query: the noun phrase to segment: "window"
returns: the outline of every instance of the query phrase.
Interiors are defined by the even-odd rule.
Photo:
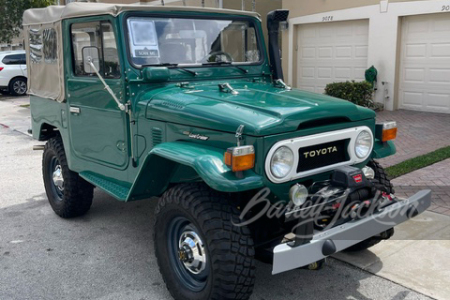
[[[55,29],[51,28],[47,28],[43,30],[43,45],[44,59],[46,63],[56,63],[57,59],[57,37]]]
[[[38,64],[41,62],[42,58],[42,35],[40,30],[36,29],[30,28],[29,34],[30,52],[30,61],[33,63]]]
[[[216,20],[188,18],[131,17],[127,19],[130,57],[135,65],[149,65],[176,64],[198,65],[224,62],[242,64],[252,64],[260,62],[261,58],[259,42],[257,38],[255,26],[251,20],[241,19],[222,19]]]
[[[26,58],[25,54],[17,54],[13,55],[8,55],[3,58],[2,63],[4,63],[6,65],[25,65],[26,63]]]
[[[75,75],[80,76],[95,76],[91,73],[86,73],[84,69],[83,58],[83,49],[87,47],[94,47],[98,49],[99,57],[99,73],[106,78],[119,78],[121,74],[116,40],[112,25],[108,22],[90,22],[92,23],[73,24],[71,29],[73,49],[74,71]]]

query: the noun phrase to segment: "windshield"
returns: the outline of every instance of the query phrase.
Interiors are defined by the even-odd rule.
[[[249,20],[226,20],[222,19],[218,20],[183,18],[134,17],[133,17],[127,19],[129,33],[130,54],[133,64],[140,66],[147,65],[196,65],[222,63],[250,64],[260,62],[261,54],[254,23]]]

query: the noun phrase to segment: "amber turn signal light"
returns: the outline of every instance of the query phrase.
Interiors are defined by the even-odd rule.
[[[228,148],[224,155],[224,163],[231,168],[233,172],[245,171],[254,167],[255,161],[255,152],[253,146],[240,146],[238,147]]]
[[[387,122],[379,124],[376,125],[376,137],[383,142],[384,142],[395,139],[397,134],[397,126],[395,121],[390,121],[392,122]]]

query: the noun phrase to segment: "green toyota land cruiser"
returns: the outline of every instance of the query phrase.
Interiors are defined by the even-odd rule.
[[[430,191],[421,191],[407,199],[397,199],[384,169],[374,160],[395,154],[393,140],[397,131],[395,122],[376,124],[374,112],[346,101],[291,88],[284,83],[278,44],[279,24],[287,20],[288,11],[276,10],[267,15],[268,51],[259,14],[243,11],[136,5],[119,5],[92,3],[72,3],[67,5],[28,10],[24,16],[33,138],[45,142],[42,164],[44,184],[50,205],[59,217],[70,218],[85,214],[91,207],[94,188],[99,188],[120,201],[133,201],[159,196],[153,229],[155,253],[164,280],[174,299],[249,299],[255,280],[255,259],[271,262],[273,274],[304,267],[318,269],[326,257],[340,251],[364,249],[392,236],[393,227],[426,210],[430,204]]]

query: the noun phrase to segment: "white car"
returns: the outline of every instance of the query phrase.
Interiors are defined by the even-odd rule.
[[[26,58],[26,54],[24,50],[20,50],[16,51],[10,51],[0,52],[0,90],[9,91],[12,95],[17,96],[22,96],[26,94],[27,90],[27,73]]]

